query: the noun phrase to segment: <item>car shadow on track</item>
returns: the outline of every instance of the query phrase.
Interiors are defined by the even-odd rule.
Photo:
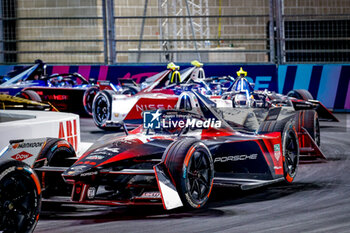
[[[174,219],[199,217],[218,217],[228,215],[239,215],[234,210],[234,206],[239,204],[252,203],[278,199],[299,192],[317,190],[323,188],[319,185],[311,183],[299,183],[298,182],[291,184],[278,184],[246,191],[241,190],[237,188],[215,188],[212,193],[210,200],[204,208],[193,210],[189,210],[184,208],[180,208],[168,211],[164,210],[162,206],[140,206],[118,207],[96,206],[82,206],[66,205],[51,207],[47,207],[44,203],[40,219],[43,220],[78,220],[83,221],[84,224],[89,224],[120,221],[141,219],[145,220],[150,219]],[[230,210],[221,210],[220,207],[225,207],[227,206],[231,206]]]

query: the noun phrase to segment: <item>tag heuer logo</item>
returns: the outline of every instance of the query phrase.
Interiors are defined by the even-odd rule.
[[[19,153],[12,156],[12,158],[18,161],[22,161],[31,157],[32,155],[33,157],[33,155],[27,152],[23,151]]]
[[[274,151],[280,151],[280,144],[275,144],[274,147]]]
[[[143,125],[145,129],[151,128],[154,129],[159,129],[160,127],[160,120],[161,112],[160,114],[158,109],[157,111],[145,111],[143,114]]]

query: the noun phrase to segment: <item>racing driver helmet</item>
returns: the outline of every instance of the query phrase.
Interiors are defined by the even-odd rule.
[[[234,100],[233,99],[235,107],[248,107],[249,103],[249,101],[246,94],[244,93],[238,93],[237,95],[236,93]]]

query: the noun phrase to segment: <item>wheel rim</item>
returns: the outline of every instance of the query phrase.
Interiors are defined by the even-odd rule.
[[[12,172],[13,176],[8,175],[4,177],[0,184],[0,228],[6,230],[19,232],[26,231],[31,223],[35,209],[36,198],[37,196],[36,189],[31,179],[28,177],[18,172]]]
[[[295,176],[298,163],[298,147],[297,140],[294,133],[290,130],[288,133],[286,140],[285,147],[285,160],[287,172],[291,177],[294,177]]]
[[[86,96],[85,100],[85,104],[84,106],[86,111],[91,115],[92,113],[92,108],[93,100],[96,94],[97,94],[97,90],[95,89],[93,89],[89,91]]]
[[[192,156],[189,163],[187,170],[187,177],[186,184],[188,193],[193,200],[197,203],[201,203],[208,195],[210,191],[211,187],[212,172],[210,163],[208,155],[203,151],[195,151]]]
[[[107,99],[104,95],[100,95],[96,100],[95,107],[95,114],[94,114],[96,122],[99,124],[97,125],[102,125],[107,121],[109,114],[109,110],[108,112],[109,106],[109,104]]]

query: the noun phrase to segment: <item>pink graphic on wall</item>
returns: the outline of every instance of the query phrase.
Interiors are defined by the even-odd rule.
[[[76,71],[84,77],[84,78],[88,80],[90,75],[91,66],[79,66],[78,71]]]
[[[90,76],[90,74],[91,66],[79,66],[78,71],[78,73],[82,75],[85,79],[89,80]],[[81,83],[78,79],[77,82],[78,84],[82,84]]]
[[[152,76],[158,73],[156,72],[148,72],[144,73],[141,73],[130,76],[132,75],[129,73],[125,74],[121,79],[133,79],[136,83],[140,83],[142,80],[142,78],[147,78]]]
[[[58,74],[69,73],[69,70],[70,66],[53,66],[52,74],[56,74],[54,73]]]
[[[108,66],[100,66],[99,77],[98,75],[98,80],[106,80],[108,71]]]
[[[350,83],[349,81],[347,94],[346,99],[346,100],[345,104],[344,109],[350,109]]]

